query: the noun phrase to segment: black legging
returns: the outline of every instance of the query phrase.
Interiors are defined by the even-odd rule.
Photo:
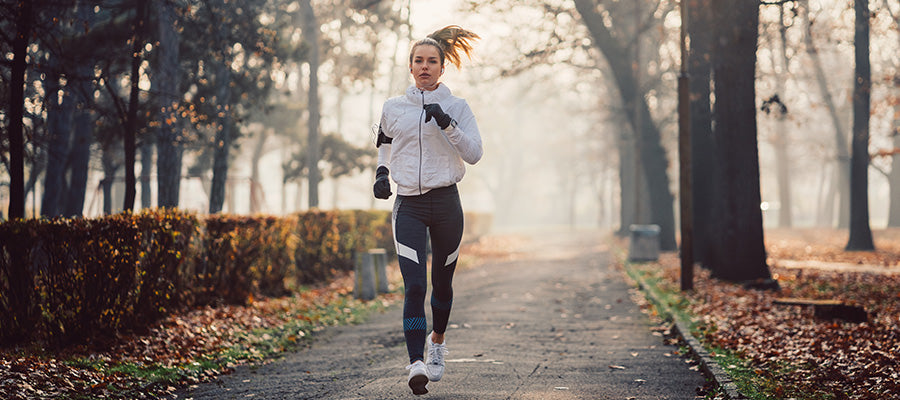
[[[432,290],[431,303],[433,319],[433,330],[441,335],[446,331],[453,297],[452,282],[463,232],[463,213],[456,185],[435,189],[418,196],[396,196],[392,217],[394,237],[405,288],[405,297],[403,313],[403,325],[410,361],[423,360],[427,322],[425,316],[424,302],[427,288],[427,273],[426,234],[430,232],[432,252]]]

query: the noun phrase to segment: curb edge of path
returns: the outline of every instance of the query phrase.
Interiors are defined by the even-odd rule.
[[[728,400],[745,400],[749,399],[740,392],[728,373],[721,367],[703,346],[696,337],[691,334],[687,324],[676,315],[668,311],[668,307],[665,307],[661,300],[657,298],[653,292],[647,289],[646,282],[640,279],[635,279],[639,289],[649,300],[655,304],[660,311],[664,312],[667,317],[673,321],[675,334],[685,342],[690,349],[691,353],[699,360],[700,367],[703,373],[720,387]],[[625,269],[629,268],[626,261]]]

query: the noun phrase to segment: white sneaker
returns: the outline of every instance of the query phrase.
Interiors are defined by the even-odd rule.
[[[425,364],[420,360],[419,359],[405,368],[410,371],[408,379],[408,384],[415,395],[422,395],[428,393],[426,386],[429,380],[427,373]]]
[[[427,350],[425,366],[426,368],[427,376],[431,381],[436,382],[442,378],[445,366],[444,357],[448,352],[444,343],[438,344],[433,342],[430,334],[427,343]]]

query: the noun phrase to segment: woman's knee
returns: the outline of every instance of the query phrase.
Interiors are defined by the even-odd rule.
[[[425,285],[414,284],[412,285],[407,285],[405,288],[405,297],[408,299],[420,299],[424,301],[427,289]]]

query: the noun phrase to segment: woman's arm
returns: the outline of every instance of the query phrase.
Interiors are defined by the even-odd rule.
[[[456,149],[462,159],[466,162],[473,165],[479,161],[483,154],[482,142],[475,118],[468,104],[464,102],[464,106],[462,111],[456,119],[457,123],[455,127],[452,123],[447,129],[442,131],[449,141]]]

